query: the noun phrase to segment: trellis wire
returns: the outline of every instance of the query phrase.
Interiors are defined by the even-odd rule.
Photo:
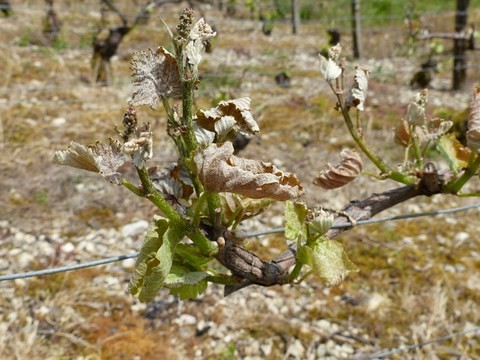
[[[4,275],[0,276],[0,281],[4,281],[28,278],[70,271],[112,263],[138,257],[139,253],[133,253],[113,257],[71,265],[64,266],[60,267],[20,273]],[[383,222],[401,220],[420,217],[441,215],[454,213],[468,210],[478,208],[480,207],[480,203],[476,203],[476,204],[453,208],[426,212],[406,214],[402,215],[378,218],[374,219],[357,221],[355,225],[364,225]],[[284,228],[277,228],[273,229],[247,232],[245,237],[255,237],[284,232]],[[352,227],[352,223],[348,222],[344,224],[332,226],[332,228],[343,228]]]
[[[480,326],[476,327],[448,335],[430,340],[421,343],[405,346],[400,347],[392,350],[378,352],[369,356],[365,359],[371,360],[378,359],[382,359],[395,354],[408,351],[428,345],[448,340],[458,337],[466,335],[466,334],[480,332]]]

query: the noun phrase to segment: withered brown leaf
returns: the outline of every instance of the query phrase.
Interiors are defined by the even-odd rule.
[[[116,170],[125,163],[126,157],[122,150],[122,145],[117,140],[111,139],[109,145],[98,142],[95,145],[87,146],[72,141],[66,151],[57,151],[54,156],[54,161],[60,164],[98,173],[104,177],[108,181],[116,184],[120,184],[122,180],[122,175]]]
[[[195,158],[199,177],[206,190],[213,192],[229,192],[239,194],[253,199],[268,198],[281,201],[297,198],[303,194],[303,188],[295,174],[283,172],[270,163],[254,160],[241,158],[233,155],[234,149],[231,142],[227,142],[223,144],[213,144],[197,154]]]
[[[248,135],[253,135],[259,132],[259,128],[250,111],[250,103],[251,99],[247,97],[226,101],[221,101],[217,107],[206,110],[198,110],[196,122],[205,129],[216,133],[218,142],[223,140],[227,136],[230,131],[238,131]]]
[[[366,69],[357,66],[356,69],[354,79],[354,83],[352,87],[346,97],[346,105],[348,108],[355,107],[359,110],[364,111],[364,103],[366,99],[368,88],[368,83],[369,71]]]
[[[359,155],[355,150],[345,149],[340,152],[341,162],[333,166],[331,164],[327,164],[328,169],[322,171],[313,181],[312,183],[325,189],[334,189],[343,186],[352,181],[359,175],[362,169],[362,161]]]
[[[474,90],[473,99],[468,120],[468,130],[466,135],[467,139],[467,144],[470,149],[476,151],[480,150],[480,87],[476,87]]]
[[[132,57],[131,62],[131,66],[133,81],[135,88],[130,104],[134,106],[145,105],[149,105],[153,110],[157,108],[161,96],[172,97],[176,97],[181,95],[181,81],[175,56],[162,47],[159,47],[156,52],[151,50],[135,52]]]

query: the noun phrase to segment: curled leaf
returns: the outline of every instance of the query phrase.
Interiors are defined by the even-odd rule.
[[[131,62],[131,66],[133,81],[135,88],[132,99],[129,103],[133,106],[148,105],[155,110],[162,96],[171,97],[176,97],[181,95],[181,82],[175,57],[164,48],[160,46],[155,53],[150,48],[146,51],[140,51],[133,54]]]
[[[251,99],[247,97],[226,101],[221,101],[217,107],[206,110],[198,110],[196,120],[199,125],[205,129],[217,134],[217,142],[220,142],[227,138],[228,134],[233,131],[238,131],[247,135],[253,135],[259,132],[259,126],[253,118],[250,108],[250,103]]]
[[[443,135],[449,131],[453,125],[453,121],[449,121],[439,118],[434,118],[426,121],[426,124],[422,128],[424,133],[427,140],[436,141]]]
[[[320,56],[320,71],[323,76],[327,82],[330,82],[336,79],[341,75],[342,71],[342,70],[333,59],[330,58],[328,59],[321,55]]]
[[[214,37],[216,34],[205,20],[202,17],[194,26],[188,36],[187,43],[184,50],[184,62],[188,62],[193,68],[196,73],[198,70],[198,66],[200,62],[205,51],[205,47],[210,38]]]
[[[345,149],[340,152],[341,162],[333,166],[331,164],[327,164],[328,169],[323,171],[314,179],[312,183],[325,189],[332,189],[340,187],[354,180],[359,175],[362,170],[362,161],[358,153],[353,150]]]
[[[412,136],[409,125],[407,121],[403,119],[401,119],[394,129],[394,139],[395,143],[404,147],[407,147],[411,145],[412,137]]]
[[[165,168],[153,167],[149,168],[148,172],[154,186],[161,193],[174,196],[177,199],[188,199],[193,192],[193,185],[191,180],[185,167],[181,166],[176,163],[170,163]]]
[[[305,221],[307,216],[307,209],[305,204],[291,201],[287,201],[285,205],[285,212],[284,216],[285,228],[285,238],[293,240],[297,240],[305,242],[307,238],[307,229]]]
[[[332,226],[335,218],[333,212],[326,211],[320,208],[321,209],[314,209],[309,215],[309,220],[307,224],[310,235],[317,237],[321,236],[327,233]]]
[[[138,168],[142,167],[144,161],[152,158],[153,154],[153,143],[152,132],[150,129],[150,125],[143,123],[142,125],[138,126],[130,136],[128,141],[123,144],[123,151],[127,154],[131,154],[134,166]]]
[[[95,145],[87,146],[82,145],[73,141],[70,144],[67,150],[63,151],[57,151],[54,156],[54,161],[60,164],[98,173],[108,181],[116,184],[120,184],[123,178],[121,173],[116,170],[126,162],[126,157],[122,151],[122,146],[117,140],[111,139],[108,145],[98,142]]]
[[[315,275],[319,277],[326,286],[335,286],[340,284],[351,271],[358,271],[358,269],[353,262],[349,259],[342,246],[339,242],[331,240],[323,240],[325,241],[316,242],[309,246],[303,246],[298,249],[297,258],[298,260],[311,267]]]
[[[458,171],[458,169],[465,167],[468,163],[471,153],[471,149],[462,145],[454,135],[455,134],[447,134],[442,136],[436,144],[436,148],[440,153],[446,160],[453,171]]]
[[[336,62],[340,59],[340,55],[342,50],[340,43],[337,44],[329,49],[328,52],[329,59],[331,59]]]
[[[236,220],[237,222],[254,217],[262,213],[268,206],[272,204],[273,200],[269,199],[255,199],[247,198],[237,194],[229,193],[221,193],[220,197],[222,204],[222,213],[229,219]],[[234,216],[234,219],[231,218]]]
[[[407,110],[406,121],[410,124],[420,126],[424,124],[426,120],[425,109],[428,99],[428,89],[424,89],[416,94],[414,101],[409,104]]]
[[[213,144],[198,153],[195,157],[199,178],[207,191],[214,192],[229,192],[239,194],[253,199],[268,198],[283,201],[296,198],[303,194],[303,188],[300,183],[295,174],[288,173],[284,173],[278,169],[272,164],[259,161],[241,158],[233,155],[234,149],[231,141],[220,145]]]
[[[199,145],[204,148],[210,145],[214,142],[215,137],[215,133],[211,131],[207,130],[200,126],[196,122],[193,124],[194,132],[195,136]]]
[[[467,140],[467,144],[470,149],[478,152],[480,148],[480,87],[476,87],[474,90],[473,99],[467,125],[468,130],[466,136]]]
[[[166,279],[172,267],[176,247],[183,237],[183,233],[177,229],[170,226],[169,222],[165,219],[157,217],[151,225],[145,237],[144,243],[141,249],[135,265],[135,271],[131,278],[129,286],[129,290],[131,294],[138,297],[140,301],[145,302],[152,301],[158,292],[165,284]]]
[[[369,71],[366,69],[357,66],[356,69],[354,79],[354,83],[352,87],[346,97],[346,106],[349,108],[354,107],[362,111],[364,110],[364,103],[366,99],[368,87],[368,83]]]
[[[206,280],[208,273],[196,271],[192,272],[187,268],[176,264],[174,264],[170,272],[165,279],[165,286],[169,288],[172,295],[179,295],[181,300],[192,299],[197,297],[206,290],[208,283]]]

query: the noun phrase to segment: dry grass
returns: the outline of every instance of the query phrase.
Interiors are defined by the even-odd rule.
[[[313,279],[306,287],[274,289],[277,296],[310,298],[312,306],[287,308],[287,315],[275,317],[268,306],[227,316],[222,315],[216,295],[205,296],[199,303],[187,302],[182,311],[245,332],[245,339],[217,351],[210,349],[207,341],[183,334],[181,327],[172,324],[176,312],[170,309],[152,321],[141,311],[133,311],[134,301],[124,292],[127,273],[108,267],[1,285],[0,310],[0,357],[22,359],[86,358],[91,359],[176,358],[193,357],[195,349],[204,349],[204,357],[227,359],[251,339],[273,339],[273,356],[284,356],[286,338],[299,339],[307,347],[314,341],[326,341],[329,336],[302,332],[302,327],[290,319],[303,318],[305,322],[327,319],[345,328],[363,329],[358,336],[366,341],[352,341],[356,349],[370,351],[428,340],[459,331],[480,322],[478,214],[470,212],[463,215],[390,223],[359,228],[344,235],[342,240],[361,272],[352,276],[338,288],[325,289]],[[131,92],[128,65],[129,55],[135,50],[164,44],[167,38],[160,24],[154,21],[133,31],[122,44],[113,65],[116,81],[109,88],[97,88],[85,82],[89,77],[90,40],[98,17],[97,11],[61,11],[59,15],[63,22],[61,37],[67,46],[63,50],[22,43],[39,29],[41,12],[27,8],[44,6],[42,1],[28,1],[13,18],[2,19],[0,66],[2,70],[0,108],[2,152],[0,186],[0,219],[36,236],[60,230],[62,240],[66,242],[93,229],[120,227],[138,218],[149,219],[155,210],[150,205],[92,175],[58,167],[51,162],[54,150],[65,148],[71,139],[88,144],[112,136],[112,126],[119,123]],[[204,78],[196,102],[204,107],[214,106],[217,100],[232,96],[252,96],[252,108],[262,128],[262,135],[245,150],[244,156],[275,161],[298,173],[310,191],[309,202],[338,208],[349,201],[396,185],[361,178],[346,189],[323,193],[308,185],[315,172],[328,161],[335,161],[338,149],[351,143],[338,115],[332,110],[333,100],[317,72],[316,55],[326,44],[318,25],[310,22],[303,37],[291,36],[286,24],[276,28],[272,37],[263,37],[257,23],[230,21],[213,10],[209,16],[217,27],[220,36],[214,43],[214,52],[206,57],[203,72],[219,76]],[[391,129],[412,93],[407,87],[410,73],[394,67],[393,71],[381,69],[372,77],[370,107],[366,113],[368,136],[387,159],[399,162],[403,154],[389,142]],[[396,357],[427,359],[480,358],[479,337],[461,337]],[[398,29],[383,28],[367,36],[364,48],[370,57],[379,59],[395,55]],[[157,143],[155,161],[162,162],[175,159],[175,155],[165,133],[163,113],[141,108],[139,119],[153,123]],[[439,98],[444,113],[457,114],[464,112],[469,95],[432,90],[431,98]],[[433,198],[402,206],[391,213],[456,206],[465,202],[454,198]],[[292,87],[284,90],[275,84],[273,76],[284,69],[292,74]],[[122,287],[110,289],[100,280],[109,275],[120,278]],[[15,248],[15,237],[7,231],[0,240],[1,247]],[[71,1],[60,6],[96,9],[96,2],[90,0],[78,5]],[[161,15],[172,25],[178,8],[168,8]],[[470,86],[478,79],[480,68],[473,66],[469,71]],[[437,78],[444,80],[450,77],[447,64]],[[452,98],[460,99],[461,108],[451,109]],[[273,238],[269,246],[280,244],[283,239]],[[437,17],[432,26],[441,28],[441,19]],[[251,247],[259,250],[260,244],[253,239]],[[45,266],[45,260],[37,259],[37,267]],[[349,36],[345,35],[345,49],[349,48]],[[477,19],[480,13],[476,9],[471,15]],[[275,254],[264,248],[263,255]]]

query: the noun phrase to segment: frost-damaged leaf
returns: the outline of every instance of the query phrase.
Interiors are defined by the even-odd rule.
[[[273,203],[273,199],[253,199],[247,198],[237,194],[229,193],[223,193],[219,195],[222,202],[222,211],[228,219],[235,215],[236,221],[240,221],[254,217],[260,214],[269,206]]]
[[[343,186],[352,181],[359,175],[362,170],[362,161],[359,155],[355,150],[345,149],[340,152],[341,162],[333,166],[329,162],[327,165],[328,169],[322,171],[313,181],[312,183],[325,189],[334,189]]]
[[[328,59],[321,55],[319,55],[320,57],[320,71],[322,75],[327,82],[330,82],[336,79],[341,75],[342,71],[342,69],[337,65],[335,61],[330,58]]]
[[[213,144],[204,150],[199,152],[195,157],[199,178],[207,191],[214,192],[231,192],[255,199],[264,198],[270,198],[276,200],[283,201],[296,198],[303,194],[303,188],[300,183],[295,174],[289,173],[284,173],[278,169],[272,164],[254,160],[240,158],[233,155],[234,149],[231,141],[223,144]]]
[[[367,95],[369,71],[357,66],[356,69],[354,79],[354,83],[352,87],[346,97],[346,105],[348,108],[355,107],[359,110],[364,111],[364,103]]]
[[[475,87],[473,95],[473,99],[468,120],[468,127],[467,125],[468,130],[466,136],[467,140],[467,144],[470,149],[478,152],[480,148],[480,87]]]
[[[217,133],[217,142],[222,142],[231,131],[238,131],[246,135],[254,135],[260,131],[259,127],[251,114],[250,105],[251,99],[247,97],[226,101],[221,101],[217,107],[206,110],[198,110],[196,120],[199,125],[205,129]]]
[[[428,99],[428,89],[424,89],[416,94],[413,102],[408,105],[406,119],[408,123],[413,125],[420,126],[424,124],[426,120],[425,109]]]
[[[196,123],[193,124],[194,130],[194,131],[198,144],[203,148],[207,147],[213,143],[215,138],[215,133],[211,131],[207,130],[200,126]]]
[[[184,50],[184,61],[188,62],[193,67],[195,72],[199,71],[198,70],[198,66],[201,60],[205,50],[205,46],[208,40],[216,35],[208,23],[202,18],[194,25],[189,35],[187,40],[187,44]]]
[[[60,164],[98,173],[104,177],[108,181],[115,184],[120,184],[123,178],[121,173],[116,170],[126,162],[126,157],[123,153],[121,143],[111,138],[108,145],[98,142],[94,145],[86,146],[80,144],[73,141],[70,144],[68,149],[64,151],[57,151],[54,156],[54,161]]]
[[[471,150],[463,145],[455,138],[454,134],[448,134],[441,137],[437,144],[436,148],[448,162],[450,167],[454,172],[461,168],[466,166],[469,160],[471,154]]]
[[[185,167],[175,163],[170,163],[165,166],[165,168],[160,168],[156,166],[148,169],[148,172],[154,186],[158,191],[164,194],[171,195],[178,199],[188,199],[193,192],[193,184]]]
[[[333,212],[326,211],[321,208],[320,209],[316,209],[312,211],[309,215],[309,220],[307,224],[308,228],[309,236],[317,237],[325,235],[332,226],[335,218]]]
[[[422,128],[423,131],[427,140],[436,141],[443,135],[449,131],[453,125],[453,121],[449,121],[439,118],[434,118],[426,121],[426,124]]]
[[[131,154],[134,166],[138,168],[142,167],[145,160],[151,159],[153,155],[153,141],[152,137],[153,135],[150,129],[150,124],[143,124],[135,129],[134,134],[130,137],[128,141],[123,144],[123,151],[127,154]]]
[[[285,202],[285,212],[284,216],[285,226],[285,238],[293,240],[302,240],[306,241],[307,237],[307,231],[306,222],[307,210],[306,206],[302,203],[290,201]]]
[[[394,129],[394,139],[395,143],[404,147],[407,147],[411,145],[412,137],[408,122],[406,120],[402,119],[401,119]]]
[[[138,296],[139,300],[143,302],[147,302],[152,301],[158,292],[165,284],[165,280],[171,269],[176,246],[184,236],[178,229],[172,229],[166,219],[161,218],[157,218],[151,226],[147,233],[146,237],[135,266],[135,271],[130,281],[129,290],[132,295]]]
[[[176,97],[181,95],[181,82],[175,57],[164,48],[160,46],[155,53],[151,50],[135,52],[132,57],[131,62],[131,66],[133,81],[135,88],[130,104],[134,106],[145,105],[149,105],[153,110],[157,108],[161,96],[172,97]]]
[[[62,165],[70,166],[76,168],[98,173],[99,169],[96,163],[95,158],[93,152],[90,148],[86,146],[73,141],[71,141],[69,146],[67,150],[61,151],[56,151],[54,157],[54,161]]]
[[[348,275],[351,271],[358,271],[358,268],[351,261],[340,243],[332,240],[323,240],[325,241],[316,242],[309,246],[302,246],[298,249],[297,258],[298,260],[311,267],[315,275],[319,277],[326,286],[335,286],[340,284]]]

